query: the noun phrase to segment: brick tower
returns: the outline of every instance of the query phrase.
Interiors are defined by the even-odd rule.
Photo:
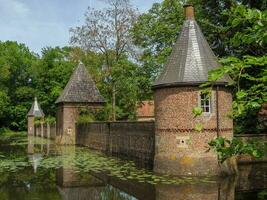
[[[97,109],[104,105],[104,100],[94,82],[83,64],[79,62],[79,64],[73,73],[70,79],[59,98],[56,100],[57,110],[56,122],[57,127],[56,134],[56,142],[60,144],[75,144],[75,124],[79,116],[81,109],[86,108]]]
[[[34,121],[35,117],[38,117],[43,118],[45,116],[38,102],[36,96],[30,110],[29,111],[27,115],[28,121],[28,134],[29,136],[33,136],[34,134]]]
[[[156,129],[156,137],[154,167],[154,171],[161,173],[168,173],[174,175],[216,175],[231,174],[235,172],[236,166],[235,160],[229,160],[223,164],[219,164],[217,156],[212,150],[207,152],[209,141],[219,136],[227,137],[231,139],[233,136],[233,120],[227,117],[232,105],[232,98],[231,91],[224,86],[231,80],[227,75],[214,84],[210,97],[201,93],[200,84],[205,83],[208,79],[208,71],[220,67],[216,57],[209,46],[198,25],[194,18],[194,9],[192,5],[185,5],[185,10],[186,18],[179,36],[168,59],[162,72],[153,85],[155,105]],[[192,112],[194,107],[201,107],[204,113],[199,117],[195,118]],[[199,123],[203,125],[202,132],[195,131],[195,126]]]

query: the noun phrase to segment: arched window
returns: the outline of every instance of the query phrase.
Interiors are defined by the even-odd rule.
[[[200,93],[200,106],[204,114],[205,113],[211,113],[211,98],[209,94],[204,93]]]

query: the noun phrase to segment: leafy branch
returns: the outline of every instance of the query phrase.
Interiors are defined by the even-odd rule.
[[[217,154],[221,163],[222,163],[227,159],[234,156],[243,155],[249,155],[253,157],[254,158],[260,158],[264,156],[266,154],[267,150],[267,143],[260,142],[256,140],[251,140],[245,141],[245,142],[239,139],[235,138],[231,140],[226,139],[222,137],[219,137],[209,142],[210,149],[208,150],[213,149]]]

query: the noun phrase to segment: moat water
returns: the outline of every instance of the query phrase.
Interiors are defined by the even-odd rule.
[[[210,177],[203,177],[199,178],[191,177],[179,177],[163,176],[155,174],[150,169],[138,167],[133,161],[124,161],[114,157],[106,156],[98,152],[90,150],[86,148],[71,146],[57,146],[51,141],[38,138],[28,138],[7,144],[0,144],[0,200],[93,200],[133,200],[137,199],[144,200],[258,200],[262,200],[267,199],[267,163],[239,165],[239,175],[236,177],[232,177],[217,179]]]

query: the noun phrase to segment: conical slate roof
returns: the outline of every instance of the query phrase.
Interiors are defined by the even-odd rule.
[[[44,117],[45,116],[38,102],[36,97],[35,96],[34,102],[31,107],[31,108],[28,113],[27,116],[42,117]]]
[[[188,11],[186,10],[187,18],[184,23],[182,29],[178,38],[174,46],[171,54],[168,59],[166,64],[162,72],[158,78],[153,85],[154,88],[165,87],[179,85],[197,85],[208,81],[208,71],[220,67],[220,65],[217,58],[214,54],[204,36],[200,28],[194,18],[193,12],[193,8],[190,4],[189,7],[191,6],[191,10]],[[216,84],[226,84],[231,80],[227,75],[220,80],[217,81]]]
[[[104,103],[104,100],[94,82],[85,67],[82,63],[79,63],[78,67],[76,68],[67,84],[59,98],[56,101],[56,103],[68,102],[71,103]]]

